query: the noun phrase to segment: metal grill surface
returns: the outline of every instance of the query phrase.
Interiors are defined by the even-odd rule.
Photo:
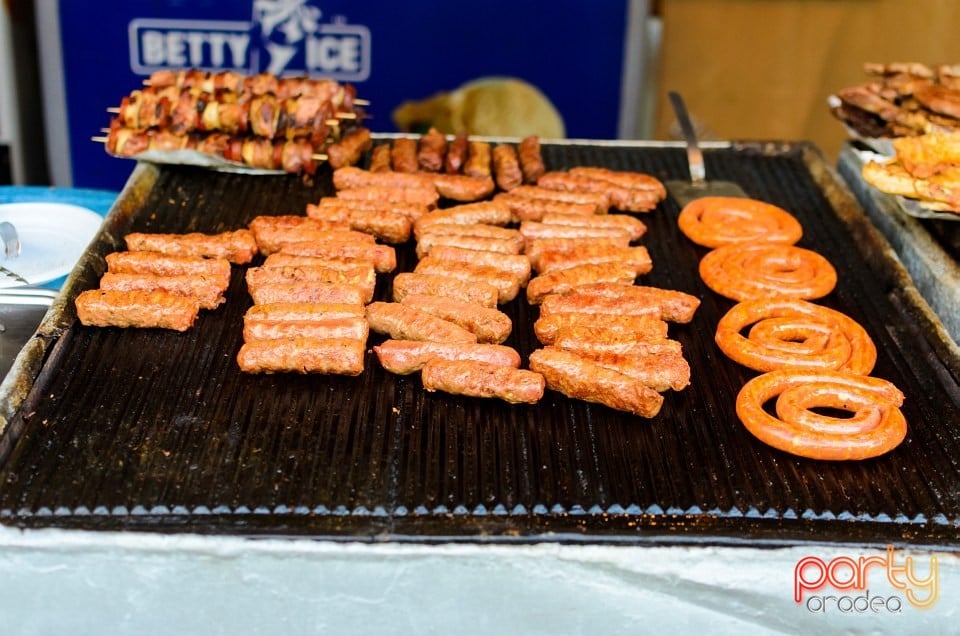
[[[241,343],[242,316],[250,304],[240,268],[235,268],[226,306],[203,314],[195,328],[185,333],[85,328],[74,322],[68,302],[39,375],[5,434],[7,450],[0,472],[0,522],[11,525],[311,536],[354,540],[699,542],[776,544],[812,541],[927,544],[960,549],[960,400],[955,361],[931,335],[929,316],[913,307],[903,274],[821,158],[806,145],[744,145],[706,151],[709,174],[738,182],[753,196],[792,210],[806,229],[800,244],[824,254],[840,272],[838,288],[821,303],[846,313],[864,326],[878,345],[879,359],[873,375],[891,380],[905,393],[909,435],[899,448],[882,458],[852,463],[817,462],[783,454],[756,441],[740,424],[733,409],[736,392],[754,373],[727,360],[712,342],[715,325],[732,303],[706,289],[696,272],[705,250],[690,243],[676,228],[677,207],[670,199],[644,218],[654,269],[639,282],[693,293],[703,300],[693,324],[670,326],[692,366],[692,385],[682,392],[668,392],[661,414],[649,421],[550,393],[537,405],[523,406],[424,392],[417,376],[397,377],[382,371],[371,351],[358,378],[284,375],[241,375],[234,360]],[[309,185],[295,177],[248,177],[165,166],[137,172],[150,183],[125,215],[113,215],[67,294],[96,285],[104,253],[118,249],[126,231],[215,232],[245,226],[255,215],[299,213],[331,188],[327,171]],[[684,152],[677,147],[544,144],[544,157],[551,170],[587,164],[647,172],[665,180],[685,176]],[[531,329],[537,311],[520,299],[505,307],[516,325],[509,341],[525,359],[537,345]],[[398,249],[399,271],[413,269],[412,245]],[[391,277],[381,277],[376,296],[389,298]]]

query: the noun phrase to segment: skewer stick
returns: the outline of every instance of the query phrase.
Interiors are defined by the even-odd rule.
[[[115,114],[119,114],[121,111],[120,107],[110,107],[106,108],[107,113]]]
[[[354,104],[360,106],[368,106],[370,105],[370,101],[366,99],[361,99],[355,98],[353,101]]]
[[[357,114],[350,112],[339,112],[335,114],[336,118],[343,120],[350,120],[357,119]]]
[[[312,154],[311,156],[314,160],[321,161],[327,161],[328,159],[328,155],[320,153],[316,153],[318,154]]]
[[[109,138],[105,136],[93,136],[95,137],[91,137],[91,140],[98,143],[107,143]]]

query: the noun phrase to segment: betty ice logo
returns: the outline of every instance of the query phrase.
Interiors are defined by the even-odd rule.
[[[197,68],[209,71],[237,71],[251,74],[267,72],[277,75],[315,75],[343,81],[365,81],[370,76],[371,42],[370,31],[366,26],[348,23],[346,16],[334,15],[325,21],[323,11],[309,0],[253,0],[250,21],[226,21],[144,18],[133,18],[128,27],[131,69],[136,73],[146,75],[158,70],[174,68]]]

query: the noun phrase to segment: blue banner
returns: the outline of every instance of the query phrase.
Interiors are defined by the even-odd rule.
[[[376,132],[396,131],[390,114],[402,101],[423,99],[483,77],[516,77],[538,87],[562,115],[568,138],[615,138],[617,131],[627,10],[627,0],[584,3],[566,0],[547,3],[504,0],[470,3],[429,0],[411,3],[334,0],[248,0],[244,2],[215,2],[211,0],[105,0],[95,3],[61,2],[59,7],[72,175],[74,186],[119,189],[133,168],[132,161],[107,157],[102,145],[91,140],[111,119],[105,108],[115,106],[151,72],[171,68],[194,68],[329,77],[356,85],[359,96],[371,101],[369,127]]]

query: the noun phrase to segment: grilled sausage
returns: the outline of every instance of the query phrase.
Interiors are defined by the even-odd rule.
[[[164,291],[172,294],[196,298],[201,309],[214,309],[225,302],[224,290],[219,281],[195,275],[162,276],[153,274],[127,274],[108,272],[100,278],[100,289],[107,291],[129,292],[136,291],[142,292],[159,291]]]
[[[393,287],[393,300],[400,303],[409,295],[428,295],[448,297],[477,304],[485,307],[496,308],[499,294],[497,289],[491,285],[483,282],[468,283],[451,277],[411,273],[401,273],[394,276]]]
[[[337,318],[321,318],[314,320],[280,321],[274,320],[244,320],[243,336],[244,342],[251,342],[259,340],[273,340],[293,338],[334,339],[357,339],[366,343],[369,331],[369,325],[364,317],[341,317]]]
[[[391,152],[391,164],[394,171],[405,173],[417,173],[419,168],[417,156],[417,141],[412,138],[401,137],[393,140]]]
[[[546,347],[529,354],[530,369],[544,375],[546,387],[572,398],[600,404],[648,418],[658,415],[663,403],[663,396],[634,378],[602,366],[577,354],[552,347]]]
[[[174,276],[187,275],[198,276],[216,281],[218,287],[225,291],[229,285],[231,274],[230,262],[222,258],[208,258],[189,256],[177,256],[148,252],[115,252],[105,255],[108,272],[128,274],[151,274],[159,276]]]
[[[494,147],[493,152],[494,175],[497,186],[504,191],[508,191],[513,189],[523,183],[523,176],[516,150],[512,144],[499,144]]]
[[[628,284],[633,282],[638,274],[637,268],[627,263],[606,263],[594,265],[592,264],[575,266],[567,269],[553,271],[539,275],[531,279],[527,287],[527,299],[532,304],[539,304],[546,295],[553,293],[565,293],[585,284],[605,282],[622,283]]]
[[[523,176],[523,182],[527,184],[535,184],[539,178],[545,171],[544,164],[542,158],[539,137],[535,135],[529,135],[520,141],[517,148],[517,153],[519,157],[519,161]]]
[[[512,330],[512,322],[509,316],[496,309],[483,307],[476,304],[446,297],[422,295],[409,295],[403,298],[403,304],[463,327],[475,335],[479,343],[487,343],[500,344],[508,338]]]
[[[428,172],[438,172],[444,167],[444,160],[447,150],[447,141],[445,136],[436,129],[431,127],[428,132],[420,137],[417,155],[418,165],[420,170]]]
[[[478,282],[486,283],[496,288],[498,292],[498,302],[502,304],[509,302],[515,298],[519,292],[520,287],[519,280],[512,275],[495,268],[465,263],[458,263],[452,266],[449,262],[433,259],[428,256],[419,261],[414,270],[415,273],[442,276],[458,279],[468,284]]]
[[[612,263],[626,263],[635,268],[640,275],[651,271],[653,265],[647,248],[643,246],[615,247],[593,241],[561,244],[558,249],[553,247],[543,247],[543,242],[537,254],[536,265],[538,273],[545,273],[581,265]]]
[[[542,398],[545,388],[544,376],[532,371],[470,360],[445,360],[435,359],[430,361],[423,367],[421,376],[424,389],[429,392],[441,391],[453,394],[485,398],[497,398],[513,404],[524,403],[535,403]]]
[[[237,356],[237,361],[241,371],[248,373],[268,373],[285,372],[338,374],[355,376],[362,373],[364,364],[365,342],[358,339],[321,339],[296,337],[286,339],[253,341],[243,344]]]
[[[245,264],[252,261],[258,250],[255,238],[248,229],[234,231],[211,235],[199,233],[177,234],[143,233],[129,233],[125,238],[128,250],[158,252],[169,255],[196,256],[215,258],[223,258],[235,264]]]
[[[465,329],[454,324],[400,303],[374,302],[366,307],[366,317],[371,329],[379,333],[388,335],[392,338],[406,340],[420,340],[440,342],[477,342],[476,336]]]
[[[471,141],[468,145],[468,157],[463,171],[465,175],[481,178],[489,178],[492,176],[491,167],[491,146],[489,143],[480,141]]]
[[[193,326],[199,313],[199,303],[196,298],[182,296],[163,291],[110,291],[98,289],[84,291],[76,297],[75,304],[78,318],[83,325],[102,327],[125,327],[169,329],[182,332]]]
[[[286,243],[278,252],[293,255],[308,256],[331,259],[354,259],[372,262],[377,273],[385,273],[393,271],[396,267],[396,251],[390,246],[371,243],[329,241],[327,242],[308,242]]]
[[[388,339],[373,349],[384,369],[394,374],[405,375],[421,371],[428,361],[433,359],[454,360],[472,360],[484,362],[504,367],[508,366],[516,368],[520,366],[521,361],[519,353],[512,348],[495,344],[449,343]]]

